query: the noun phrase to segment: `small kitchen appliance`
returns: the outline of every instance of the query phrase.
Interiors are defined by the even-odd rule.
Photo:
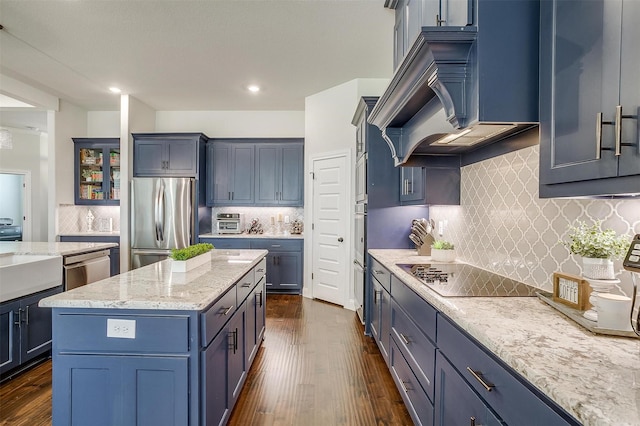
[[[13,219],[9,218],[0,218],[0,241],[22,241],[22,227],[18,225],[13,225]]]
[[[216,228],[218,234],[242,234],[244,227],[243,213],[218,213],[216,216]]]
[[[528,297],[535,296],[540,289],[471,265],[459,263],[434,263],[427,264],[398,264],[398,266],[419,280],[426,286],[442,296],[449,297]]]

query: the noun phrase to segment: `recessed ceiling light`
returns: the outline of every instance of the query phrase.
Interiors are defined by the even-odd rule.
[[[121,89],[120,89],[116,87],[110,87],[109,90],[113,93],[117,93],[115,94],[121,93]]]
[[[260,87],[256,85],[250,85],[246,87],[250,92],[255,93],[259,92],[260,91]]]

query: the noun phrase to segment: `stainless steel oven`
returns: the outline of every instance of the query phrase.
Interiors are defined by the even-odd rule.
[[[110,259],[108,250],[101,250],[92,252],[73,255],[64,256],[63,262],[64,276],[64,290],[67,291],[97,281],[110,277]]]

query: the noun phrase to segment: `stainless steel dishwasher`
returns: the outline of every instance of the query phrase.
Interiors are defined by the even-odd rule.
[[[64,290],[67,291],[97,281],[110,277],[110,263],[109,250],[101,250],[81,254],[64,256],[63,264],[64,272]]]

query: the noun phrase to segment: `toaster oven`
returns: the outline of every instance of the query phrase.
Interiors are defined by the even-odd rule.
[[[219,213],[216,217],[216,228],[218,234],[238,234],[242,233],[244,228],[243,217],[242,213]]]

